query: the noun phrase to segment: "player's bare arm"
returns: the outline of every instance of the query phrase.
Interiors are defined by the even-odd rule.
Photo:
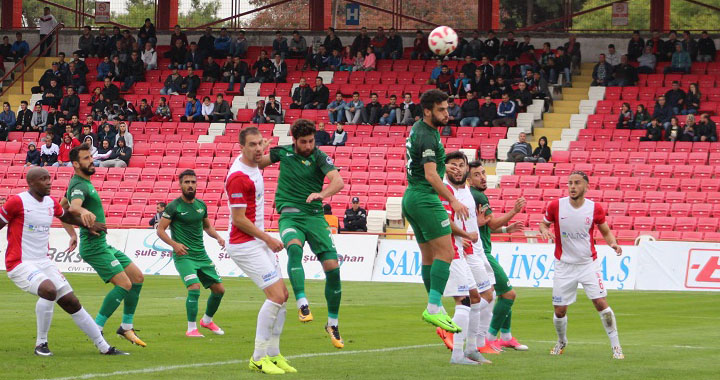
[[[455,224],[456,223],[451,222],[450,225],[452,233],[452,235],[461,237],[465,240],[468,240],[472,242],[477,242],[479,238],[479,236],[477,232],[472,232],[470,233],[464,230]]]
[[[519,197],[516,201],[514,208],[507,213],[498,217],[494,217],[487,223],[491,230],[500,232],[499,230],[511,220],[516,214],[520,213],[525,206],[526,201],[523,197]],[[508,232],[510,232],[509,227],[508,226]]]
[[[63,198],[63,202],[69,205],[67,209],[68,212],[81,218],[82,220],[82,225],[89,228],[93,226],[97,217],[91,212],[83,207],[82,208],[83,199],[75,199],[68,203],[66,198]]]
[[[232,224],[241,231],[262,241],[274,252],[280,252],[284,247],[282,242],[273,238],[268,234],[261,230],[251,221],[246,216],[246,207],[232,207],[231,210]]]
[[[203,230],[211,237],[215,239],[222,248],[225,248],[225,240],[220,236],[212,225],[209,220],[209,218],[204,218],[203,221]]]
[[[604,239],[608,245],[616,252],[617,256],[622,256],[622,249],[617,243],[616,239],[612,233],[607,223],[604,223],[597,226]]]
[[[317,200],[323,201],[321,200],[331,197],[336,194],[344,188],[344,181],[342,177],[336,169],[327,173],[325,176],[329,178],[330,182],[325,189],[319,193],[313,193],[309,195],[306,201],[308,203]]]
[[[168,235],[166,230],[169,226],[171,222],[169,218],[162,217],[159,222],[157,228],[157,234],[160,239],[171,247],[176,255],[182,256],[187,254],[187,247],[183,244],[176,242]]]
[[[543,221],[540,222],[539,227],[539,231],[542,239],[547,240],[551,240],[554,238],[553,234],[550,230],[549,228],[551,224],[543,220]]]
[[[438,194],[441,197],[448,200],[453,210],[464,220],[468,219],[469,213],[467,207],[457,200],[453,194],[447,188],[443,181],[437,173],[437,166],[435,162],[426,162],[424,165],[425,178],[432,187]],[[456,169],[447,168],[447,170],[451,171]]]
[[[259,161],[258,166],[261,170],[268,166],[270,166],[272,163],[271,159],[269,154],[264,154],[260,162]],[[269,139],[263,138],[262,142],[263,152],[267,151],[269,147],[271,142]]]

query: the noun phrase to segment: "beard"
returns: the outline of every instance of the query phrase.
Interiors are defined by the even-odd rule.
[[[196,193],[196,191],[195,190],[191,191],[187,191],[183,190],[182,193],[185,198],[189,200],[191,200],[195,199]]]
[[[95,167],[91,164],[90,165],[86,167],[80,166],[80,171],[81,169],[82,173],[88,176],[90,176],[94,174],[96,170],[95,171]]]
[[[447,122],[443,122],[441,119],[437,119],[434,114],[431,117],[431,121],[434,127],[441,127],[447,125]]]
[[[451,176],[448,176],[447,178],[450,183],[456,186],[460,186],[466,183],[467,177],[468,177],[468,173],[465,173],[460,180],[458,180]]]

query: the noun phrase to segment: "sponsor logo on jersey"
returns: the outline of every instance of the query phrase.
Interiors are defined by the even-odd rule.
[[[71,194],[71,198],[73,196],[84,196],[84,193],[79,189],[74,189]]]
[[[243,194],[241,193],[235,193],[230,195],[230,198],[242,198],[243,196]]]
[[[563,300],[562,296],[552,296],[552,299],[553,303],[562,303],[563,301]]]
[[[115,267],[113,266],[118,266],[120,265],[119,260],[113,260],[112,262],[111,260],[110,266]]]
[[[331,157],[330,156],[326,156],[326,163],[329,165],[333,165],[333,161]]]
[[[561,232],[562,238],[568,239],[579,240],[586,240],[589,238],[589,234],[586,232]]]
[[[163,212],[162,217],[170,219],[171,218],[169,214],[167,212]]]
[[[450,221],[449,219],[445,219],[445,220],[441,222],[441,227],[448,227],[450,225]]]
[[[423,151],[422,156],[423,158],[428,157],[435,157],[435,151],[431,149],[425,149],[427,150]]]

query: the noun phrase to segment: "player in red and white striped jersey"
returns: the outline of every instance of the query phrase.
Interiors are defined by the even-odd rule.
[[[283,249],[283,243],[264,232],[264,184],[262,174],[258,166],[269,143],[261,134],[257,128],[251,127],[240,131],[241,155],[234,160],[226,181],[226,190],[231,211],[230,222],[230,237],[227,252],[242,271],[260,287],[267,297],[259,312],[257,320],[255,348],[249,363],[249,369],[271,374],[297,372],[279,352],[279,342],[286,316],[286,302],[288,298],[288,291],[283,281],[276,253]]]
[[[65,212],[57,200],[50,197],[51,181],[49,173],[44,168],[31,168],[27,174],[28,191],[9,197],[0,210],[0,229],[8,225],[7,239],[8,244],[5,260],[8,277],[21,289],[39,297],[36,307],[37,325],[37,336],[35,354],[41,356],[51,356],[53,352],[49,350],[47,338],[56,302],[70,315],[81,330],[87,334],[102,353],[113,355],[126,354],[109,346],[93,319],[82,306],[65,278],[48,257],[50,228],[54,216],[66,223],[80,226],[84,225],[81,218]],[[69,252],[77,248],[77,236],[72,226],[65,229],[71,237]],[[88,228],[92,231],[105,231],[105,225],[96,223]]]
[[[550,202],[547,207],[544,220],[539,227],[542,237],[547,240],[555,239],[555,272],[553,283],[554,324],[558,335],[558,341],[551,351],[553,355],[562,354],[567,343],[567,309],[569,304],[575,303],[578,283],[582,284],[586,294],[593,303],[600,315],[601,320],[610,340],[614,359],[624,359],[618,336],[615,315],[605,299],[607,294],[602,281],[602,273],[592,237],[596,226],[610,247],[620,256],[622,251],[605,220],[605,212],[599,204],[584,197],[590,180],[584,172],[576,171],[569,176],[569,196]],[[554,232],[549,231],[550,225],[554,223]]]

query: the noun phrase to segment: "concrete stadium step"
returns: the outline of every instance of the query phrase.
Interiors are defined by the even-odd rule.
[[[565,128],[569,127],[569,123],[571,115],[570,113],[547,113],[543,115],[544,127],[551,128]]]
[[[581,71],[590,70],[591,73],[593,69],[596,64],[596,62],[585,62],[581,63]]]
[[[587,94],[583,95],[579,94],[568,94],[563,91],[563,100],[574,101],[578,101],[587,99]],[[567,91],[568,88],[563,89]],[[557,102],[557,101],[558,100],[554,101]]]
[[[578,95],[585,96],[584,100],[585,99],[587,98],[588,90],[587,88],[581,88],[575,87],[575,83],[573,83],[573,87],[569,87],[563,88],[563,96],[570,95]]]
[[[565,99],[561,100],[557,100],[553,102],[553,113],[566,113],[570,114],[577,113],[579,109],[579,100],[572,100]]]

